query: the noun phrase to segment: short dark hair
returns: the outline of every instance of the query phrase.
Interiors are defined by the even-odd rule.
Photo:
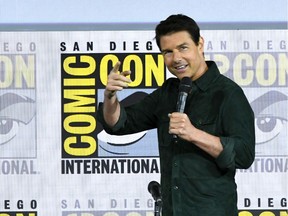
[[[156,37],[155,35],[156,42],[160,50],[161,50],[160,44],[160,40],[161,36],[163,36],[182,31],[187,31],[190,35],[195,44],[198,45],[200,37],[200,29],[197,23],[191,18],[185,15],[181,14],[175,14],[177,15],[172,15],[167,18],[167,19],[160,22],[156,27],[155,31]]]

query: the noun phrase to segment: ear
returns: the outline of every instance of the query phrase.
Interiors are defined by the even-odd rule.
[[[198,44],[198,45],[199,52],[200,50],[203,54],[204,50],[204,38],[201,36],[200,36]]]

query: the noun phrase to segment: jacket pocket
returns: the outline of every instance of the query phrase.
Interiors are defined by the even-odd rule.
[[[218,115],[207,115],[203,114],[195,117],[194,118],[189,116],[190,120],[194,126],[198,128],[199,129],[211,134],[217,134],[217,131],[220,129],[217,127],[217,123]]]

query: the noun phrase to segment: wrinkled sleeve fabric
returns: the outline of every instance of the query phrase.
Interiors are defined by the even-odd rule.
[[[157,127],[157,109],[159,101],[159,95],[162,90],[158,89],[148,95],[143,99],[131,105],[123,107],[120,102],[120,114],[119,118],[117,122],[113,127],[109,127],[106,123],[103,114],[103,103],[100,101],[97,112],[97,119],[102,125],[105,131],[110,134],[118,135],[129,134],[138,132],[151,129]]]
[[[116,124],[112,127],[108,126],[104,119],[103,110],[103,104],[104,103],[100,102],[98,107],[97,114],[97,119],[102,125],[105,131],[110,134],[116,133],[118,131],[122,128],[124,127],[124,122],[126,121],[127,117],[126,113],[122,107],[121,105],[120,111],[120,115],[119,119]]]
[[[224,132],[224,135],[219,137],[222,145],[223,145],[223,150],[216,160],[217,163],[220,168],[228,168],[235,165],[235,168],[246,169],[250,167],[254,160],[255,154],[255,136],[254,115],[253,111],[242,89],[238,88],[232,92],[232,93],[225,102],[222,114],[223,119],[222,124]]]

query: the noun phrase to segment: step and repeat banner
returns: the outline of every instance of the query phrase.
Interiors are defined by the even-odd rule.
[[[153,216],[154,200],[146,188],[151,180],[160,181],[160,170],[156,129],[123,136],[112,136],[106,133],[96,119],[97,106],[103,99],[103,93],[109,72],[117,61],[122,61],[123,70],[130,69],[132,82],[128,89],[119,92],[119,98],[124,105],[130,104],[153,91],[171,76],[165,66],[154,39],[154,31],[46,31],[0,32],[0,216]],[[237,170],[239,216],[287,216],[288,172],[287,114],[288,96],[288,30],[206,30],[201,32],[205,40],[205,59],[215,61],[222,73],[236,82],[242,87],[255,113],[256,141],[256,158],[252,166],[246,170]]]

